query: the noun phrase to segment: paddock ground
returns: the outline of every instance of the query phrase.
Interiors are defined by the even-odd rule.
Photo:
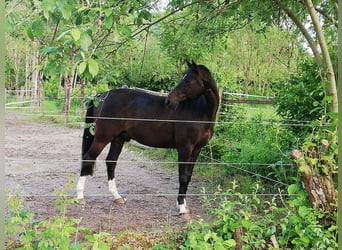
[[[126,205],[115,205],[108,191],[105,161],[107,147],[101,155],[97,163],[94,176],[87,178],[85,194],[86,201],[85,205],[72,204],[67,207],[66,215],[71,218],[82,218],[80,226],[89,228],[95,232],[104,231],[115,234],[124,230],[163,230],[167,227],[183,226],[186,218],[178,216],[177,212],[175,195],[178,191],[178,172],[176,166],[172,173],[163,171],[160,166],[136,152],[132,152],[128,147],[124,147],[119,159],[116,174],[116,180],[119,192],[127,199]],[[76,183],[78,179],[80,168],[80,157],[82,129],[69,128],[46,122],[41,123],[27,119],[23,116],[7,112],[5,119],[5,173],[6,189],[19,194],[24,201],[24,205],[35,214],[34,221],[51,219],[55,215],[60,213],[55,203],[57,197],[56,190],[60,190],[71,198],[76,196]],[[191,218],[196,220],[204,217],[204,212],[201,206],[199,196],[190,196],[186,201],[191,209]],[[200,184],[192,181],[189,188],[189,193],[196,192],[201,189]]]

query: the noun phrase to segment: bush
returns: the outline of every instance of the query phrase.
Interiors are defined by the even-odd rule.
[[[312,208],[309,203],[307,197],[300,184],[293,184],[288,187],[288,192],[289,198],[285,200],[286,195],[275,196],[271,198],[265,198],[262,193],[258,184],[254,185],[254,192],[250,195],[246,195],[236,192],[237,185],[234,181],[233,188],[225,192],[219,190],[215,196],[205,196],[204,202],[209,214],[213,219],[212,223],[200,222],[194,222],[189,225],[188,231],[181,249],[235,249],[237,242],[234,237],[236,230],[240,230],[243,249],[269,249],[275,247],[274,243],[278,244],[280,249],[337,249],[337,215],[333,217],[334,224],[325,224],[321,221],[322,213]]]
[[[9,192],[8,202],[9,216],[7,220],[7,240],[9,249],[15,248],[24,249],[80,249],[80,244],[73,240],[72,236],[75,236],[79,231],[83,231],[83,229],[79,227],[80,219],[73,219],[75,218],[68,219],[65,215],[67,205],[75,201],[72,199],[66,199],[66,195],[58,191],[60,198],[56,200],[56,203],[60,209],[61,214],[54,217],[50,220],[34,222],[32,221],[34,214],[28,210],[23,210],[23,201],[18,195],[14,196]],[[19,240],[16,239],[19,235]]]
[[[175,249],[175,236],[171,230],[159,233],[153,232],[121,232],[115,238],[111,233],[105,232],[94,233],[91,229],[80,227],[81,219],[69,218],[66,215],[67,207],[76,201],[76,199],[69,199],[67,195],[63,192],[56,190],[58,197],[56,200],[56,205],[59,209],[60,213],[47,220],[37,221],[33,221],[35,215],[31,211],[24,209],[24,203],[19,195],[13,195],[11,191],[8,191],[8,198],[7,202],[8,208],[8,213],[6,229],[7,233],[6,244],[6,249],[71,249],[75,250],[80,249],[99,249],[103,250],[110,249],[133,249],[137,248],[146,249]]]
[[[224,123],[216,126],[214,136],[210,142],[210,145],[202,150],[203,154],[225,163],[224,168],[225,174],[230,176],[235,175],[244,175],[246,171],[251,172],[256,176],[264,176],[275,179],[280,182],[289,183],[293,181],[293,177],[296,176],[295,168],[289,168],[287,164],[291,164],[287,154],[291,147],[297,141],[288,129],[277,122],[270,120],[266,121],[260,114],[248,120],[243,117],[237,116],[232,123]]]
[[[328,108],[327,106],[330,102],[331,98],[325,95],[326,88],[327,88],[326,84],[321,77],[317,64],[312,60],[308,60],[303,62],[300,66],[298,75],[294,75],[286,82],[274,83],[275,96],[274,103],[278,115],[285,119],[284,123],[295,124],[307,124],[307,123],[321,118],[325,113]],[[308,126],[291,126],[291,128],[297,137],[302,138],[312,129]]]

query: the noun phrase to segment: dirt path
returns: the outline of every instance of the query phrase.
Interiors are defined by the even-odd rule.
[[[177,167],[172,174],[163,172],[157,164],[125,147],[119,159],[116,174],[116,180],[119,191],[127,199],[127,203],[122,206],[115,205],[108,191],[105,163],[103,161],[107,149],[101,154],[93,177],[87,178],[85,194],[86,204],[82,205],[73,204],[68,207],[67,215],[76,218],[82,218],[80,226],[89,228],[95,231],[104,231],[115,233],[124,230],[148,230],[162,229],[167,226],[175,226],[184,224],[184,219],[177,216],[176,199],[175,195],[178,191],[178,184]],[[48,219],[59,212],[54,202],[57,197],[54,190],[59,189],[72,197],[76,196],[75,184],[78,179],[80,168],[80,155],[82,130],[67,128],[52,124],[45,124],[29,121],[18,115],[6,114],[5,137],[6,177],[6,188],[19,193],[25,201],[25,205],[36,215],[34,220]],[[203,217],[203,211],[197,196],[190,196],[187,200],[192,212],[191,216],[194,220]],[[197,192],[200,187],[196,187],[196,182],[191,182],[188,193]],[[71,189],[67,188],[67,182],[75,182]]]

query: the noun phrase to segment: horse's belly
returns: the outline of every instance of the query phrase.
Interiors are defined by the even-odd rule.
[[[142,144],[150,147],[163,148],[175,148],[175,144],[170,140],[163,140],[151,138],[147,138],[135,137],[136,138],[131,138]]]
[[[138,128],[136,128],[133,130],[127,131],[130,137],[131,138],[136,141],[144,145],[152,147],[165,148],[174,148],[175,144],[172,131],[170,131],[166,128],[153,128],[152,126],[148,128],[144,127]]]

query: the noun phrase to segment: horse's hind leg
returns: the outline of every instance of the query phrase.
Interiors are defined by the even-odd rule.
[[[86,176],[91,175],[93,175],[93,172],[95,164],[96,159],[103,149],[108,143],[108,142],[99,141],[96,137],[95,138],[88,152],[83,156],[82,160],[82,164],[80,177],[78,181],[77,188],[77,198],[80,204],[84,203],[84,193],[86,178]]]
[[[119,193],[118,193],[115,181],[115,169],[117,164],[117,160],[121,152],[124,142],[123,138],[117,137],[111,143],[110,149],[106,159],[108,182],[109,192],[113,195],[115,200],[114,200],[116,204],[123,204],[125,203],[125,199],[123,199]]]

